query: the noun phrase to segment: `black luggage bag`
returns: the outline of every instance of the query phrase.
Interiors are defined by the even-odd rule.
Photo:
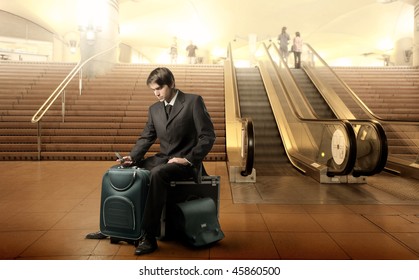
[[[209,197],[205,197],[186,201],[176,204],[178,210],[175,212],[176,228],[177,231],[186,243],[195,247],[201,247],[211,245],[223,239],[224,238],[224,234],[221,228],[218,218],[216,206],[213,199]]]
[[[162,215],[160,239],[170,239],[175,237],[179,237],[179,233],[177,231],[179,221],[176,219],[177,203],[179,203],[198,198],[210,198],[214,201],[216,208],[216,213],[218,218],[220,185],[220,176],[210,175],[212,176],[203,176],[200,179],[200,183],[195,182],[194,180],[176,181],[171,182],[171,188],[168,190],[166,208]]]
[[[123,168],[119,165],[110,168],[104,175],[102,181],[101,203],[100,212],[100,231],[111,238],[111,243],[117,243],[120,241],[125,241],[134,243],[142,236],[142,219],[149,188],[149,177],[150,171],[136,167]]]

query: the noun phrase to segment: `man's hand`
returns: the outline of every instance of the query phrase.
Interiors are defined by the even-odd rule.
[[[132,165],[133,161],[131,157],[132,156],[124,156],[122,160],[121,159],[117,159],[118,163],[119,161],[120,163],[123,167],[127,167]]]
[[[170,158],[168,162],[169,163],[175,163],[183,165],[191,165],[189,161],[187,159],[183,158],[173,157],[175,158]]]

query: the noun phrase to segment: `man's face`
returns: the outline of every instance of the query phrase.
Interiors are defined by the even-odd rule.
[[[153,83],[148,86],[153,90],[153,91],[155,95],[160,102],[162,102],[165,100],[169,103],[173,96],[173,93],[172,88],[166,85],[163,85],[161,86],[156,83]]]

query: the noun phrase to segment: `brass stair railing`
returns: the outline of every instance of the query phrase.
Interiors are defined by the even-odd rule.
[[[41,121],[44,116],[57,99],[57,98],[61,96],[61,109],[62,123],[65,119],[65,90],[68,85],[78,73],[79,75],[79,94],[82,95],[82,70],[85,65],[89,62],[95,58],[108,52],[118,47],[119,43],[112,47],[96,54],[92,56],[84,61],[79,61],[77,64],[64,79],[47,99],[41,106],[33,116],[31,120],[32,123],[37,123],[37,142],[38,160],[41,160],[42,144],[42,128]]]

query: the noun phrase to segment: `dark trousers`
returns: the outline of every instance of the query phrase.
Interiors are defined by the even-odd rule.
[[[167,192],[171,181],[184,180],[193,177],[193,167],[173,163],[167,164],[168,159],[166,157],[152,156],[138,163],[139,167],[144,168],[150,171],[150,186],[148,196],[146,202],[143,220],[143,227],[145,232],[150,236],[154,236],[156,237],[160,235],[160,221],[163,209],[166,203],[167,197]]]
[[[301,66],[301,52],[295,52],[294,50],[295,69],[296,68],[300,68]]]

